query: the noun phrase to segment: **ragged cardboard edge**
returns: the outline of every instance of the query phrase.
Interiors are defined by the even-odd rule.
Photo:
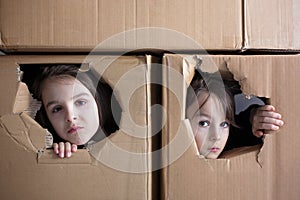
[[[41,103],[33,99],[28,89],[26,84],[20,81],[22,73],[17,67],[17,90],[16,95],[13,106],[13,114],[4,115],[1,119],[2,125],[6,130],[8,136],[20,146],[29,151],[37,152],[41,149],[45,149],[50,144],[47,144],[46,139],[49,138],[49,132],[41,127],[37,122],[33,119],[36,113],[40,109]]]
[[[18,113],[24,112],[26,113],[33,118],[34,118],[37,112],[40,108],[41,106],[41,102],[34,99],[30,93],[26,84],[22,82],[18,82],[16,95],[13,108],[13,113],[17,114]]]
[[[245,98],[251,98],[252,96],[256,96],[269,98],[269,95],[264,95],[255,90],[255,87],[249,88],[250,87],[246,87],[250,84],[248,79],[244,74],[244,72],[241,67],[237,66],[232,66],[230,63],[230,59],[228,60],[224,60],[225,66],[226,69],[232,74],[235,81],[239,81],[238,82],[241,88],[242,93],[245,95]],[[255,146],[254,148],[244,147],[240,147],[241,151],[243,154],[255,151],[256,151],[256,162],[260,165],[258,166],[262,167],[261,153],[264,145],[260,145],[262,146]],[[233,154],[233,155],[226,157],[229,158],[235,157],[240,155],[242,154]]]

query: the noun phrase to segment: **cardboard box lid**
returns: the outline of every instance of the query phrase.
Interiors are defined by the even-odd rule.
[[[97,199],[101,198],[108,199],[151,199],[151,156],[145,156],[137,163],[134,156],[127,156],[128,160],[120,159],[115,159],[113,164],[107,161],[107,155],[117,156],[111,147],[113,145],[127,153],[148,155],[151,150],[151,140],[148,136],[150,129],[148,125],[148,109],[149,103],[147,98],[150,93],[147,87],[147,74],[132,81],[139,81],[144,83],[132,93],[129,105],[129,110],[122,110],[128,115],[132,115],[133,121],[139,125],[145,125],[143,131],[133,133],[126,127],[113,134],[109,138],[110,145],[106,143],[98,148],[103,148],[102,156],[99,161],[84,149],[80,150],[69,159],[54,158],[54,153],[50,150],[45,150],[45,139],[47,131],[27,114],[20,111],[28,105],[30,98],[25,101],[18,101],[30,95],[25,85],[17,81],[17,69],[19,65],[35,66],[32,64],[79,63],[88,63],[98,61],[98,64],[105,62],[111,63],[102,76],[114,87],[125,74],[138,67],[144,69],[142,72],[148,73],[147,67],[151,65],[151,58],[143,56],[130,56],[126,57],[110,56],[93,56],[88,58],[80,55],[74,56],[70,55],[60,56],[50,55],[52,56],[0,56],[1,83],[0,92],[8,95],[1,95],[0,132],[1,165],[0,169],[2,176],[0,183],[2,197],[8,199],[18,199],[25,196],[31,199],[69,198],[76,199]],[[138,169],[137,166],[144,167],[146,171],[129,171]],[[114,192],[117,186],[119,192]],[[120,95],[127,91],[120,91]],[[95,68],[100,67],[94,64]]]
[[[88,52],[97,47],[97,51],[126,51],[138,49],[144,49],[185,50],[246,50],[250,49],[255,50],[300,51],[300,40],[298,36],[300,31],[299,18],[298,12],[300,5],[297,0],[279,1],[261,1],[229,0],[225,1],[211,0],[196,1],[192,0],[183,1],[179,0],[150,0],[136,1],[132,0],[120,1],[92,0],[72,0],[54,1],[46,0],[42,2],[35,0],[15,0],[9,1],[1,0],[0,15],[0,48],[6,52],[23,51],[71,51]]]
[[[300,59],[300,55],[260,55],[246,56],[224,55],[201,55],[204,66],[215,66],[222,70],[228,70],[234,74],[234,78],[240,82],[242,89],[245,93],[270,98],[270,103],[275,106],[278,112],[282,114],[285,125],[280,130],[270,135],[266,135],[262,148],[250,151],[240,152],[229,158],[225,159],[210,160],[197,157],[194,144],[191,144],[178,160],[176,160],[163,170],[164,199],[268,199],[297,199],[299,180],[296,174],[299,169],[299,154],[294,153],[300,140],[297,131],[299,129],[296,117],[300,110],[300,108],[297,104],[300,94],[296,93],[298,82],[297,75],[300,69],[298,65]],[[178,124],[182,124],[184,119],[180,109],[180,98],[165,90],[164,97],[164,105],[168,110],[166,116],[168,120],[165,128],[163,131],[163,145],[168,145],[176,137],[176,133],[178,129]],[[184,63],[183,58],[187,59],[189,64],[193,66],[193,62],[189,62],[193,55],[165,55],[164,60],[164,64],[171,68],[166,68],[164,78],[167,87],[171,78],[167,76],[174,69],[181,73],[183,69]],[[172,155],[174,155],[174,150],[170,149],[165,159],[172,160]],[[185,132],[188,135],[188,125]]]

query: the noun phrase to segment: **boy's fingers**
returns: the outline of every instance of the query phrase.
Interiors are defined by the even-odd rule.
[[[266,117],[257,117],[256,122],[259,123],[273,124],[279,126],[283,126],[284,124],[285,123],[281,120],[276,118]]]
[[[275,111],[275,107],[271,105],[265,105],[260,107],[259,106],[258,110],[263,111]]]
[[[264,117],[268,117],[272,118],[281,119],[281,114],[275,112],[269,111],[259,111],[257,114],[257,116]]]
[[[256,130],[258,131],[254,131],[254,135],[257,137],[259,137],[263,136],[264,132],[260,130]]]
[[[257,130],[278,130],[279,128],[279,126],[273,124],[265,123],[260,123],[254,128]]]

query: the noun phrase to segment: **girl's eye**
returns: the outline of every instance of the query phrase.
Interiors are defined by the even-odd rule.
[[[210,122],[208,121],[200,121],[199,124],[200,126],[205,127],[209,126],[210,124]]]
[[[86,104],[88,102],[85,100],[77,100],[75,103],[76,105],[81,106]]]
[[[52,113],[56,113],[62,110],[62,107],[61,106],[57,106],[52,109]]]
[[[229,123],[225,121],[226,122],[223,122],[219,125],[223,128],[227,128],[229,125]]]

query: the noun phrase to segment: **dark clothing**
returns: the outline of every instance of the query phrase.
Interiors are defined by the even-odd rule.
[[[250,115],[250,111],[254,108],[259,106],[257,105],[251,105],[248,109],[242,112],[238,115],[235,118],[236,123],[239,127],[230,126],[230,133],[226,145],[224,149],[225,151],[228,150],[244,146],[251,146],[264,143],[262,138],[258,138],[252,134],[252,125],[249,120]]]

